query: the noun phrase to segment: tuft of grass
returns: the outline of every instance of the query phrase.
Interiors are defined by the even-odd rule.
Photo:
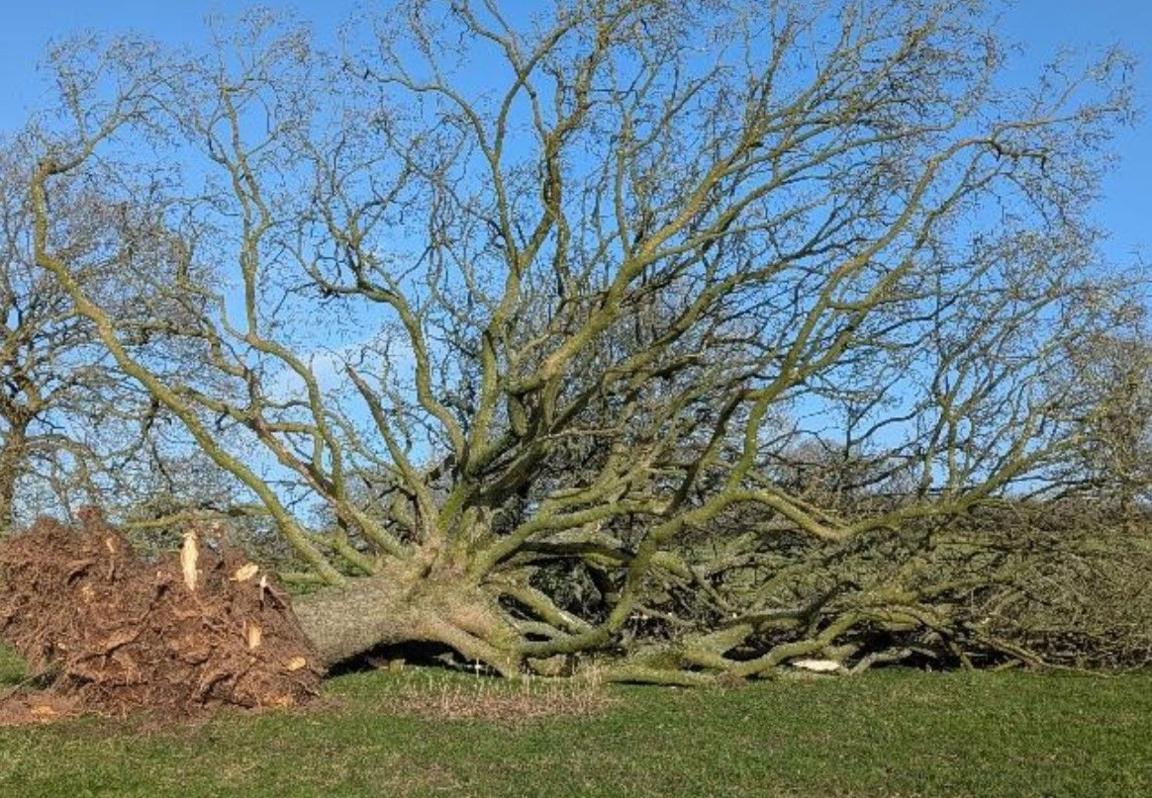
[[[570,717],[590,717],[606,711],[620,700],[617,696],[609,695],[596,681],[540,680],[528,679],[512,684],[493,679],[474,679],[470,682],[438,678],[434,672],[428,672],[426,681],[408,683],[387,706],[388,711],[400,715],[412,715],[434,721],[483,720],[507,726],[515,726],[545,718]]]
[[[351,674],[329,681],[323,706],[307,711],[222,715],[190,727],[88,718],[0,731],[0,795],[34,796],[380,796],[683,796],[889,798],[1152,795],[1152,673],[1105,678],[981,672],[933,674],[891,669],[852,678],[770,682],[729,689],[693,689],[606,686],[597,694],[610,700],[587,711],[543,713],[506,723],[507,708],[564,707],[571,696],[548,696],[549,685],[525,687],[465,675],[413,670]],[[502,709],[494,714],[466,707],[470,699]],[[413,702],[436,712],[412,711]],[[523,691],[540,690],[525,702]]]
[[[25,666],[22,660],[10,649],[0,643],[0,686],[18,684],[25,677]]]

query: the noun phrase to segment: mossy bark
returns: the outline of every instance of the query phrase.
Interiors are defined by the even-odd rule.
[[[416,642],[440,643],[453,649],[466,659],[483,662],[505,676],[514,676],[519,672],[518,637],[501,616],[494,600],[481,589],[469,585],[449,574],[424,573],[406,564],[399,564],[373,576],[350,580],[344,585],[325,588],[294,600],[295,611],[302,627],[315,646],[325,668],[380,646]]]

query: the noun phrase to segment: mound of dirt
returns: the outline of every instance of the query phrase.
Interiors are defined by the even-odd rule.
[[[228,705],[248,708],[297,705],[316,695],[322,673],[315,652],[296,621],[287,595],[237,550],[209,543],[190,531],[181,552],[152,561],[139,558],[122,535],[95,512],[87,512],[78,530],[41,518],[30,530],[0,543],[0,637],[20,653],[34,673],[51,681],[50,693],[67,698],[84,710],[118,714],[139,709],[192,712],[206,707]]]

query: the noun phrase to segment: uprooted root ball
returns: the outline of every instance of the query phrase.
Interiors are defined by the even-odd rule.
[[[298,625],[286,594],[236,550],[225,548],[215,551],[190,532],[181,553],[150,561],[139,558],[119,532],[91,514],[76,531],[49,519],[41,519],[28,531],[0,544],[0,637],[24,656],[33,672],[49,678],[52,692],[75,698],[84,709],[116,713],[148,708],[189,712],[208,706],[230,705],[250,708],[300,704],[316,694],[322,673],[310,643]]]

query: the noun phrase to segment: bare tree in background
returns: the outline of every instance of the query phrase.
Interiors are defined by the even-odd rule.
[[[929,518],[953,517],[1026,486],[1081,443],[1084,398],[1073,383],[1048,379],[1073,342],[1118,324],[1120,283],[1098,264],[1087,209],[1106,161],[1108,134],[1127,119],[1126,60],[1115,52],[1084,68],[1060,63],[1027,89],[1006,91],[999,78],[1005,58],[975,2],[843,4],[560,0],[523,19],[497,2],[401,2],[339,57],[314,50],[305,32],[259,13],[216,40],[217,50],[190,60],[132,41],[95,51],[79,44],[58,53],[62,120],[47,131],[32,184],[36,262],[63,284],[121,369],[180,421],[211,460],[245,487],[316,577],[332,585],[299,600],[296,612],[329,663],[386,643],[434,641],[506,674],[558,668],[578,656],[614,653],[613,678],[687,682],[763,674],[794,658],[828,651],[858,624],[908,624],[905,594],[888,588],[830,612],[814,613],[836,594],[817,584],[801,603],[774,590],[771,575],[788,569],[769,549],[785,539],[848,547]],[[153,330],[204,359],[195,371],[133,352],[132,326],[77,278],[77,258],[57,244],[53,186],[86,175],[179,241],[154,291],[179,307],[180,324]],[[791,453],[808,450],[832,465],[827,490],[816,491]],[[195,263],[212,272],[213,290],[164,288]],[[735,513],[748,520],[739,535],[702,545],[700,538]]]
[[[1135,511],[1152,496],[1152,341],[1142,309],[1139,305],[1132,307],[1132,322],[1108,334],[1086,337],[1075,342],[1066,359],[1068,378],[1074,380],[1082,394],[1093,398],[1086,406],[1082,442],[1078,455],[1063,463],[1055,484],[1068,491],[1088,495],[1115,506],[1125,515]]]
[[[141,433],[150,404],[147,395],[132,386],[100,343],[92,322],[76,312],[70,298],[51,274],[34,264],[29,186],[36,159],[26,136],[6,143],[0,156],[0,297],[5,323],[0,351],[0,423],[0,525],[5,531],[16,521],[27,521],[39,512],[68,512],[79,504],[107,502],[110,493],[121,492],[145,445]],[[54,231],[53,246],[78,264],[71,277],[106,302],[126,324],[131,317],[123,305],[132,302],[130,286],[104,258],[117,210],[102,205],[98,191],[80,181],[62,181],[54,187],[53,207],[60,220]]]
[[[0,253],[0,296],[5,322],[0,373],[5,388],[0,396],[0,524],[5,530],[43,513],[68,516],[84,505],[102,505],[119,517],[140,520],[146,503],[154,509],[163,496],[182,496],[184,512],[196,501],[217,510],[235,510],[224,497],[228,492],[214,466],[205,470],[187,436],[160,404],[120,369],[100,339],[93,321],[76,311],[73,301],[52,274],[36,264],[30,188],[37,159],[35,143],[41,134],[35,120],[28,129],[4,142],[0,152]],[[130,205],[91,174],[78,174],[55,182],[46,200],[56,219],[51,234],[51,247],[69,257],[72,278],[114,315],[124,340],[135,356],[163,362],[170,368],[193,369],[199,355],[167,334],[180,325],[179,307],[167,300],[197,275],[195,269],[171,270],[174,255],[185,242],[170,231],[148,223],[159,199],[153,188],[136,195]]]

